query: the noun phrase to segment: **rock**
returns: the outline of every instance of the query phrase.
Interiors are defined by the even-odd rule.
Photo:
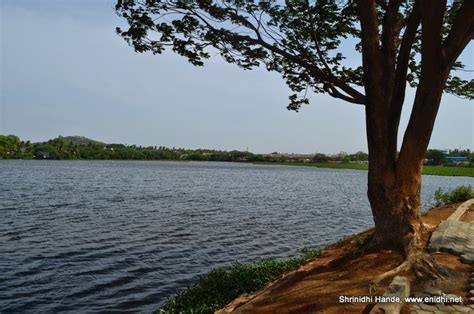
[[[471,309],[469,307],[457,305],[455,305],[451,306],[455,309],[455,311],[462,313],[471,313]]]
[[[431,296],[438,296],[443,295],[443,293],[439,288],[433,287],[427,287],[429,288],[425,289],[424,293],[425,293]]]
[[[378,303],[371,309],[370,314],[385,313],[400,313],[402,307],[404,303],[404,299],[410,295],[410,283],[408,278],[400,276],[396,276],[392,281],[387,289],[383,295],[385,297],[395,297],[401,300],[401,302],[391,303]]]
[[[419,307],[424,311],[429,311],[427,312],[431,313],[436,310],[437,310],[437,307],[435,306],[424,304],[420,304]]]
[[[461,255],[461,261],[467,263],[472,263],[470,264],[474,263],[474,253],[468,253],[470,254],[465,254]]]
[[[396,276],[392,281],[389,286],[389,290],[391,294],[394,294],[398,296],[403,300],[404,299],[410,295],[410,285],[409,280],[405,277],[400,276]]]
[[[375,305],[370,312],[370,314],[389,313],[400,313],[402,305],[401,303],[379,303]]]

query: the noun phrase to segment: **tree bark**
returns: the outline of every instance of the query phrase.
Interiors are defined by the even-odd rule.
[[[423,227],[420,215],[420,199],[421,177],[421,170],[408,176],[399,177],[395,178],[395,182],[391,183],[393,175],[387,176],[387,172],[391,172],[391,169],[384,169],[384,167],[374,167],[372,163],[368,181],[368,197],[372,209],[375,226],[375,234],[373,240],[374,245],[398,250],[402,252],[407,256],[413,251],[421,247],[421,238]]]
[[[426,150],[428,146],[439,107],[444,84],[446,79],[446,73],[440,73],[418,87],[410,119],[399,156],[396,155],[396,130],[389,128],[384,128],[383,124],[392,125],[398,117],[388,115],[366,107],[367,131],[369,151],[368,196],[372,210],[375,224],[374,244],[402,250],[407,256],[422,246],[421,237],[424,230],[420,215],[420,197],[422,168]]]
[[[397,155],[397,144],[399,120],[404,97],[406,66],[403,56],[397,68],[393,63],[393,43],[382,36],[383,45],[379,46],[379,40],[375,4],[373,0],[359,0],[359,12],[362,31],[362,49],[364,72],[364,83],[366,94],[366,124],[369,154],[368,195],[373,214],[375,225],[374,245],[398,249],[405,253],[407,258],[422,247],[421,238],[424,230],[420,215],[420,198],[422,165],[432,132],[444,87],[449,71],[443,59],[442,36],[442,23],[446,4],[443,0],[434,3],[423,0],[417,2],[410,20],[410,26],[404,39],[403,52],[411,46],[417,26],[421,19],[422,29],[422,53],[420,82],[416,94],[412,111],[399,155]],[[396,24],[387,16],[383,34],[391,34],[391,29],[385,30]],[[398,2],[393,2],[395,11]],[[400,75],[396,76],[396,70],[400,71]],[[387,56],[390,62],[384,61]]]

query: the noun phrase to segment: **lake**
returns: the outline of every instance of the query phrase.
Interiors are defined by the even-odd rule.
[[[65,161],[4,161],[0,165],[0,312],[151,312],[182,288],[186,287],[215,267],[226,267],[237,261],[244,263],[271,258],[283,258],[298,255],[302,248],[324,246],[345,236],[359,232],[373,224],[366,195],[367,171],[215,162]],[[434,202],[433,195],[436,188],[451,189],[459,185],[474,184],[474,178],[456,177],[424,176],[422,190],[423,209],[428,209]]]

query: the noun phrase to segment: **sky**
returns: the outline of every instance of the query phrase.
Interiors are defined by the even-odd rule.
[[[0,134],[15,134],[24,140],[41,141],[61,135],[80,135],[104,142],[156,146],[229,150],[247,150],[258,153],[281,152],[306,153],[329,153],[367,151],[364,116],[364,108],[324,95],[311,95],[310,103],[297,113],[287,110],[289,90],[280,76],[261,69],[245,71],[226,63],[218,56],[211,58],[204,67],[194,67],[181,57],[170,53],[157,56],[149,54],[137,54],[115,32],[115,26],[124,26],[124,21],[115,14],[113,0],[1,0],[0,49]],[[474,148],[474,103],[444,93],[430,147],[439,149]],[[461,57],[468,69],[474,70],[474,45],[472,41]],[[402,116],[400,140],[411,110],[407,105]],[[406,103],[410,104],[415,92],[409,89]],[[359,56],[349,54],[349,62],[357,63]]]

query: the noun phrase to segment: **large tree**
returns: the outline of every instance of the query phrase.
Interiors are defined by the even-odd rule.
[[[432,264],[422,252],[424,228],[420,216],[420,194],[422,165],[432,132],[443,92],[470,99],[474,98],[474,82],[455,75],[464,68],[458,58],[474,36],[474,0],[299,0],[275,1],[231,0],[117,0],[116,12],[130,24],[127,30],[117,28],[117,32],[138,52],[162,53],[167,47],[197,66],[202,66],[212,53],[218,52],[227,61],[245,69],[263,66],[269,71],[279,72],[293,92],[288,109],[298,111],[302,105],[308,103],[306,92],[324,93],[350,103],[364,106],[369,154],[368,195],[375,224],[372,247],[400,249],[405,255],[406,261],[391,273],[412,267],[419,273],[433,273]],[[402,108],[405,103],[407,85],[417,89],[410,117],[399,153],[397,151],[397,139]],[[356,67],[347,66],[342,52],[347,50],[348,42],[354,46],[354,55],[361,56],[361,65]]]

